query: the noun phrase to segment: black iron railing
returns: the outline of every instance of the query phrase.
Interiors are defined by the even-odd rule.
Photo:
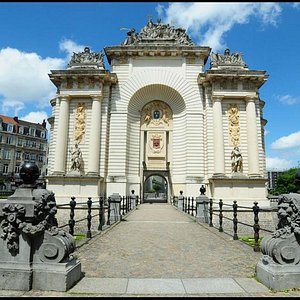
[[[131,196],[124,196],[117,200],[109,197],[106,200],[103,196],[96,200],[93,200],[90,196],[86,202],[76,202],[76,197],[71,197],[70,203],[60,204],[57,205],[58,215],[61,210],[70,210],[68,223],[57,226],[61,228],[69,227],[69,232],[71,235],[82,234],[85,232],[85,238],[92,238],[93,234],[91,227],[97,222],[97,231],[101,231],[105,230],[115,223],[122,220],[122,216],[124,216],[140,204],[140,200],[139,197],[134,195],[134,199],[131,194]],[[86,215],[81,218],[77,218],[76,211],[86,211]],[[86,227],[82,223],[86,220]],[[116,204],[115,206],[112,204]],[[87,229],[85,230],[83,228]]]
[[[219,199],[219,201],[213,201],[213,199],[209,199],[208,207],[207,211],[205,208],[204,214],[208,214],[207,218],[205,218],[210,227],[214,227],[218,229],[219,232],[225,232],[228,234],[232,235],[234,240],[239,240],[238,231],[238,226],[242,225],[253,229],[253,235],[254,243],[253,248],[256,252],[260,251],[259,238],[260,240],[260,232],[262,231],[270,233],[274,231],[266,228],[261,227],[259,223],[259,213],[262,212],[269,212],[267,213],[277,212],[277,206],[269,209],[261,209],[256,201],[252,207],[248,206],[239,206],[236,200],[233,201],[233,204],[224,203],[222,199]],[[181,196],[179,197],[173,197],[173,201],[172,204],[178,208],[179,200],[183,201],[180,208],[184,212],[197,217],[197,207],[196,202],[194,206],[194,201],[193,197],[185,197]],[[238,216],[242,213],[250,213],[253,212],[253,223],[248,223],[238,220]],[[232,230],[228,231],[228,226],[225,231],[223,226],[224,219],[232,222]],[[213,216],[217,217],[217,222],[212,222],[215,220]],[[230,213],[233,217],[228,217]],[[193,210],[195,210],[195,215],[194,215]]]

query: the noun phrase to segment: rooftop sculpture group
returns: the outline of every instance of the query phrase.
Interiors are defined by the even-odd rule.
[[[76,53],[74,52],[68,65],[68,69],[79,68],[104,68],[103,54],[101,53],[97,53],[91,52],[90,48],[89,47],[85,47],[83,52]]]
[[[186,33],[186,30],[181,28],[173,28],[175,27],[168,24],[162,24],[160,19],[157,20],[157,23],[155,23],[150,19],[144,28],[143,27],[140,33],[136,33],[136,30],[133,28],[128,31],[126,40],[121,45],[134,45],[142,43],[147,43],[147,44],[155,42],[160,42],[173,43],[181,45],[194,45],[193,41],[189,37]]]
[[[241,54],[236,52],[237,53],[232,54],[230,53],[230,49],[226,48],[223,55],[221,54],[216,53],[212,52],[211,55],[211,65],[212,67],[219,66],[223,66],[221,65],[227,66],[231,65],[232,66],[241,66],[246,67],[246,65],[242,58],[242,56]]]

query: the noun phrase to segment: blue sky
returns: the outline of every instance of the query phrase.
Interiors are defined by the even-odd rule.
[[[300,33],[300,3],[294,2],[247,2],[222,3],[208,2],[94,2],[45,2],[11,3],[7,2],[0,5],[0,113],[35,122],[40,122],[51,115],[50,99],[55,96],[55,89],[48,77],[50,70],[65,68],[73,52],[81,52],[86,45],[96,52],[101,52],[105,46],[119,45],[126,37],[126,31],[120,28],[135,28],[138,32],[146,23],[150,14],[155,22],[158,16],[162,21],[178,27],[183,27],[197,45],[210,46],[213,52],[223,53],[225,48],[230,48],[231,52],[241,52],[244,60],[251,70],[266,70],[270,77],[260,90],[260,98],[265,101],[264,116],[267,120],[265,140],[267,161],[267,168],[280,170],[298,166],[300,159],[300,125],[299,121],[300,109]],[[110,68],[105,59],[106,69]],[[209,60],[205,68],[209,68]]]

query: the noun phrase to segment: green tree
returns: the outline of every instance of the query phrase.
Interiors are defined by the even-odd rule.
[[[292,168],[288,170],[279,175],[277,181],[277,185],[273,192],[274,195],[278,195],[283,194],[293,193],[297,192],[298,188],[295,184],[295,175],[298,170],[298,168]]]

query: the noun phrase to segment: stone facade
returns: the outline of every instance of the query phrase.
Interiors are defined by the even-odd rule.
[[[181,189],[188,196],[198,196],[201,184],[206,187],[208,197],[221,198],[225,201],[239,200],[240,205],[257,201],[263,206],[268,204],[266,197],[266,177],[263,129],[266,122],[263,118],[262,111],[264,103],[259,96],[259,89],[268,77],[265,71],[249,70],[239,53],[231,54],[227,48],[224,54],[211,53],[211,47],[196,46],[188,36],[185,30],[150,20],[139,34],[133,28],[128,32],[125,41],[118,46],[106,47],[104,50],[111,68],[110,72],[103,67],[103,53],[92,53],[87,47],[84,52],[75,54],[66,70],[51,70],[50,78],[57,88],[57,95],[51,102],[53,109],[52,116],[49,120],[51,124],[48,175],[48,184],[47,188],[54,191],[57,199],[69,200],[71,196],[84,199],[116,193],[129,195],[131,190],[135,190],[137,195],[143,195],[144,181],[152,175],[164,176],[168,187],[168,200],[173,195],[178,196]],[[75,174],[71,172],[71,155],[76,143],[82,152],[83,170]],[[239,148],[243,162],[241,171],[233,173],[232,162],[232,152],[235,146]],[[79,107],[84,107],[84,114],[81,110],[82,121],[78,121]],[[211,57],[211,67],[205,71],[205,65]]]

